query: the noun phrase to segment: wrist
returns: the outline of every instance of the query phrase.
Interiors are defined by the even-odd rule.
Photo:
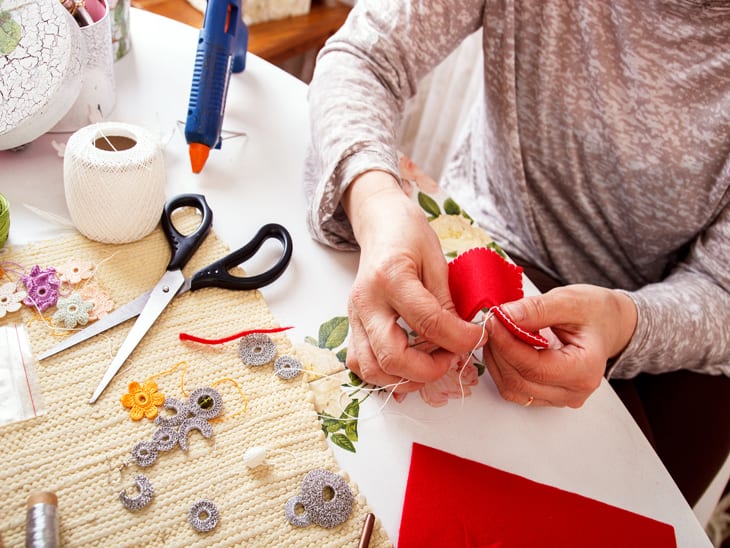
[[[388,172],[377,170],[372,170],[364,173],[355,178],[348,187],[342,197],[341,204],[352,226],[356,237],[367,217],[366,209],[372,199],[391,193],[400,198],[404,196],[397,180]]]
[[[617,309],[617,318],[615,323],[616,329],[616,335],[613,347],[608,357],[612,360],[621,354],[629,344],[635,331],[638,319],[638,311],[635,303],[632,298],[623,291],[615,290],[611,290],[615,300]]]

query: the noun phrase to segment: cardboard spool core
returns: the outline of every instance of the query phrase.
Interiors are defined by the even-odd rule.
[[[115,135],[117,136],[107,136],[97,137],[94,142],[95,148],[106,151],[121,151],[130,149],[137,145],[137,141],[130,137]]]
[[[29,495],[26,505],[28,509],[37,504],[48,504],[54,506],[58,506],[58,500],[56,495],[52,492],[44,492],[34,492]]]

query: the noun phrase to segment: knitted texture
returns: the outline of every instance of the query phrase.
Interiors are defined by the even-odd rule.
[[[338,467],[321,431],[307,383],[300,379],[284,382],[274,374],[272,365],[251,369],[240,362],[235,341],[214,347],[179,341],[178,333],[188,330],[210,338],[251,328],[268,328],[278,326],[259,291],[235,291],[210,288],[180,295],[171,302],[94,406],[86,402],[131,326],[130,321],[35,365],[47,411],[45,416],[1,427],[0,507],[3,511],[2,536],[8,547],[24,544],[25,500],[32,490],[49,490],[58,495],[61,543],[66,546],[198,546],[356,546],[369,507],[357,487]],[[188,452],[177,449],[161,453],[153,465],[143,469],[133,462],[119,471],[120,464],[131,461],[130,451],[140,440],[150,440],[159,427],[149,420],[132,421],[120,401],[131,381],[141,382],[185,360],[184,395],[179,371],[155,379],[164,396],[185,400],[193,390],[223,379],[233,379],[245,396],[229,381],[215,385],[224,400],[221,416],[213,422],[214,436],[207,440],[196,430],[190,432]],[[126,303],[156,283],[166,267],[170,252],[160,228],[138,242],[115,246],[90,241],[80,235],[11,249],[2,259],[25,265],[62,265],[70,256],[99,264],[98,276],[117,303]],[[344,476],[356,497],[353,512],[345,523],[329,530],[315,525],[301,529],[286,522],[285,503],[299,492],[306,473],[320,467]],[[35,354],[52,347],[60,337],[26,308],[1,319],[3,323],[26,323]],[[188,522],[189,508],[200,499],[210,499],[220,512],[218,526],[209,533],[197,533]],[[133,513],[121,505],[118,494],[124,489],[134,498],[134,480],[138,473],[145,474],[154,488],[154,498],[147,507]],[[210,234],[184,271],[188,275],[228,252],[214,234]],[[259,445],[272,450],[264,463],[250,470],[244,463],[245,450]],[[291,343],[283,333],[271,334],[281,356],[291,352]],[[371,546],[390,546],[379,521],[372,536]],[[194,216],[186,214],[178,226],[194,225]]]

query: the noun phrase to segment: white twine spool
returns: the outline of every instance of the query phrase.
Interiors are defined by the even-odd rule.
[[[73,134],[67,144],[64,157],[64,180],[66,200],[72,221],[78,230],[89,239],[106,243],[129,243],[140,239],[150,233],[158,225],[164,205],[165,170],[162,149],[154,137],[143,128],[128,124],[113,122],[104,122],[84,127]]]

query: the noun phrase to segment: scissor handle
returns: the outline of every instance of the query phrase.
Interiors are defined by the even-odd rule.
[[[170,261],[167,267],[167,271],[181,270],[200,246],[210,230],[212,223],[213,214],[203,195],[197,194],[182,194],[172,198],[165,204],[161,220],[161,226],[170,246],[172,254]],[[192,207],[198,210],[202,215],[202,219],[195,231],[188,235],[183,234],[176,229],[172,221],[174,211],[183,207]]]
[[[194,290],[206,287],[215,287],[236,290],[248,290],[261,288],[275,281],[286,269],[290,261],[292,253],[292,237],[285,227],[275,223],[271,223],[262,226],[252,240],[242,247],[195,273],[190,281],[190,289]],[[282,254],[276,263],[268,270],[260,274],[242,277],[230,274],[229,270],[239,265],[254,256],[266,240],[273,238],[279,240],[283,247]]]

